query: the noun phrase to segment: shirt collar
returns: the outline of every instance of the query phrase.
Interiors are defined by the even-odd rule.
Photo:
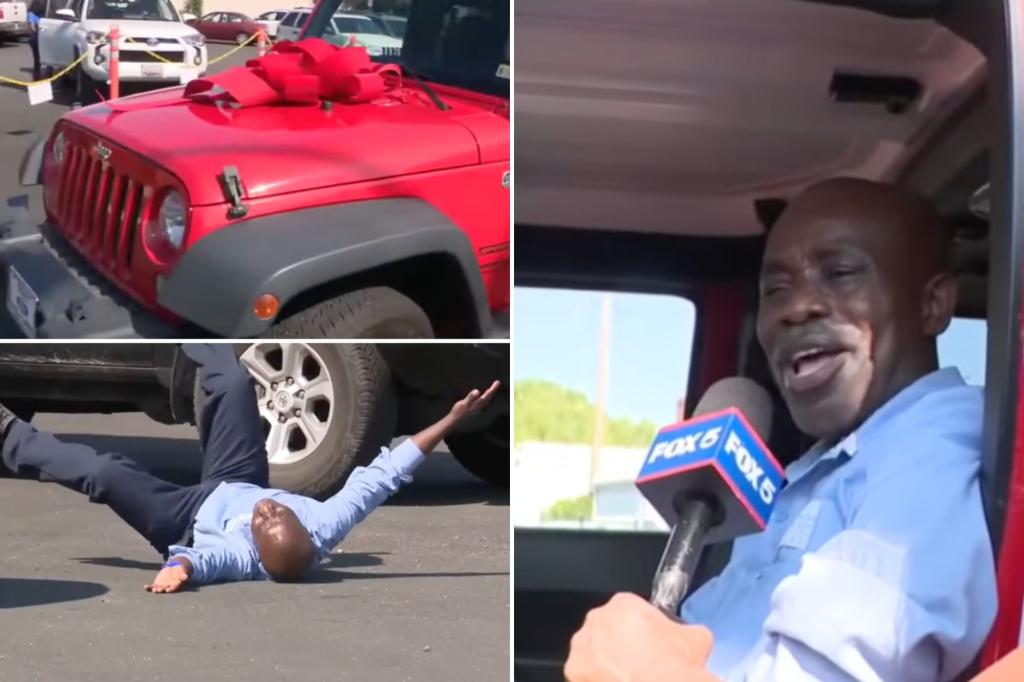
[[[834,446],[827,448],[825,441],[819,441],[804,455],[790,465],[788,475],[790,482],[802,476],[821,463],[838,459],[843,456],[851,458],[857,454],[859,436],[862,437],[905,410],[923,396],[936,390],[961,386],[965,383],[958,369],[953,366],[934,371],[920,378],[903,389],[887,402],[877,409],[855,430],[838,441]]]

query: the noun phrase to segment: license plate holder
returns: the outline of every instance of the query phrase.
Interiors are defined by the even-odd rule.
[[[8,268],[6,306],[8,311],[21,331],[28,338],[37,338],[36,322],[39,299],[36,293],[14,266]]]
[[[164,66],[161,64],[141,64],[141,72],[144,77],[164,78]]]

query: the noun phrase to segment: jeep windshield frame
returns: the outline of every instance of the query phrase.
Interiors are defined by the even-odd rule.
[[[447,85],[508,99],[510,95],[510,20],[509,3],[498,0],[414,0],[411,5],[400,55],[387,54],[373,57],[374,62],[398,64],[417,74],[425,81]],[[336,14],[340,13],[341,0],[325,0],[318,4],[301,37],[323,37]]]
[[[87,0],[82,16],[84,20],[136,20],[170,22],[179,23],[181,19],[176,9],[169,0]],[[131,12],[139,7],[155,10],[153,14],[147,13],[136,15]]]

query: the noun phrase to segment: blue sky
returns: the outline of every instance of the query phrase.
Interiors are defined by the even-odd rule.
[[[694,314],[692,303],[678,297],[614,293],[612,297],[612,329],[609,358],[608,412],[611,416],[650,420],[660,425],[674,421],[676,402],[684,396],[691,354]],[[601,293],[595,292],[515,287],[515,379],[544,378],[582,392],[592,400],[595,396],[598,359],[598,340],[601,312]],[[957,320],[939,340],[940,362],[957,365],[970,383],[981,384],[984,378],[984,322]]]

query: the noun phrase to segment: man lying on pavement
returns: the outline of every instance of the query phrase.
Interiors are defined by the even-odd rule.
[[[299,580],[339,544],[351,529],[411,478],[411,474],[459,421],[481,410],[499,389],[496,381],[484,393],[474,390],[455,404],[447,416],[391,450],[385,448],[368,466],[355,469],[340,492],[323,502],[269,487],[269,468],[252,379],[236,359],[229,344],[184,345],[183,352],[199,366],[201,386],[209,398],[200,419],[200,442],[205,459],[200,483],[182,487],[154,476],[130,459],[118,453],[99,453],[84,444],[66,443],[37,430],[0,405],[0,433],[3,462],[14,472],[61,485],[87,495],[91,502],[106,504],[168,560],[146,589],[154,593],[176,592],[184,586],[226,581],[273,579],[278,581]]]
[[[788,484],[780,492],[765,532],[737,539],[726,568],[683,602],[679,625],[635,595],[619,595],[591,614],[574,638],[565,670],[569,682],[724,680],[748,682],[949,682],[962,673],[977,655],[995,618],[997,601],[993,553],[983,511],[979,482],[983,400],[981,389],[967,386],[956,368],[939,369],[936,338],[946,329],[955,310],[957,288],[950,261],[951,239],[926,201],[889,185],[840,178],[815,185],[794,200],[769,233],[761,270],[756,332],[788,409],[799,429],[820,442],[787,468]]]

